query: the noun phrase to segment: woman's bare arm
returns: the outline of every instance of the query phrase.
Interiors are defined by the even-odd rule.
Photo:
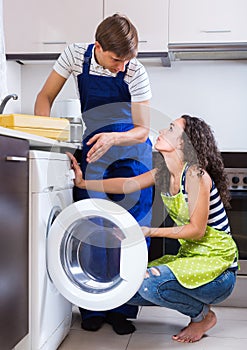
[[[75,173],[75,178],[74,182],[75,186],[83,189],[92,190],[100,192],[111,193],[118,193],[118,194],[122,193],[126,194],[138,191],[145,188],[150,187],[154,185],[154,181],[156,170],[156,168],[143,174],[134,177],[124,178],[116,178],[97,180],[84,180],[82,172],[80,167],[75,157],[71,153],[67,152],[67,154],[70,159],[72,164],[72,168]]]
[[[167,227],[153,228],[143,227],[143,231],[145,236],[156,237],[165,237],[175,239],[200,239],[204,236],[206,229],[209,212],[210,189],[212,184],[211,179],[207,173],[205,172],[203,176],[198,176],[194,171],[188,171],[186,178],[186,187],[188,195],[188,201],[190,220],[188,224],[182,226],[172,227]]]

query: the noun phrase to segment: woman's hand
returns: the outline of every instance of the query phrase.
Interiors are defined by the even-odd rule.
[[[151,228],[149,227],[144,226],[142,227],[141,228],[143,233],[145,237],[147,237],[151,235]]]
[[[74,171],[75,175],[74,184],[75,186],[81,188],[85,188],[85,181],[84,181],[82,172],[80,167],[76,159],[70,152],[66,152],[67,156],[70,158],[71,162],[71,167]]]
[[[91,138],[89,140],[86,145],[90,145],[94,143],[94,144],[87,154],[87,159],[86,159],[88,163],[94,162],[96,161],[106,153],[115,143],[116,135],[118,133],[112,132],[110,133],[102,133],[96,134]]]

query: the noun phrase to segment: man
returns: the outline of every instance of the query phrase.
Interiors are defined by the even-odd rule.
[[[53,102],[71,73],[75,79],[81,104],[82,115],[86,128],[83,138],[82,157],[80,164],[85,177],[89,179],[98,179],[114,177],[128,177],[140,174],[151,168],[151,143],[148,138],[149,130],[149,103],[151,93],[148,76],[142,64],[136,59],[138,43],[138,37],[136,29],[127,17],[116,14],[107,18],[100,23],[96,31],[94,44],[70,44],[60,56],[55,64],[51,73],[37,97],[35,105],[35,114],[48,116]],[[120,195],[110,195],[79,189],[74,189],[74,201],[92,197],[97,197],[109,199],[117,202],[128,210],[141,225],[150,226],[151,221],[152,189],[146,189],[124,197]],[[135,318],[138,310],[136,306],[124,305],[113,310],[98,312],[80,309],[82,317],[82,328],[93,331],[98,330],[104,322],[110,323],[117,334],[128,334],[135,331],[135,326],[126,318]],[[89,246],[82,248],[81,254],[84,267],[94,278],[109,278],[109,270],[111,270],[110,276],[117,274],[118,267],[112,266],[113,254],[109,249]],[[104,237],[102,237],[102,244],[104,247]]]

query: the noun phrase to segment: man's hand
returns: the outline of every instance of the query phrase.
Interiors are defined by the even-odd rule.
[[[87,159],[86,159],[88,163],[91,163],[96,161],[104,155],[115,143],[117,133],[113,132],[109,133],[102,133],[96,134],[91,138],[89,140],[86,145],[90,145],[94,143],[94,144],[87,154]]]

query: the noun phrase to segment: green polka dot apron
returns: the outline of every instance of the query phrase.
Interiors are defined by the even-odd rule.
[[[189,240],[179,239],[179,241],[181,246],[177,255],[166,255],[149,263],[149,266],[167,265],[172,271],[181,285],[187,288],[192,289],[205,284],[213,280],[230,267],[237,255],[237,248],[235,243],[230,234],[226,232],[217,230],[209,226],[207,226],[204,236],[200,240],[187,239]],[[188,204],[182,191],[182,176],[186,168],[183,169],[180,181],[180,190],[178,194],[172,196],[161,194],[164,204],[170,216],[179,227],[189,223],[189,211]]]

